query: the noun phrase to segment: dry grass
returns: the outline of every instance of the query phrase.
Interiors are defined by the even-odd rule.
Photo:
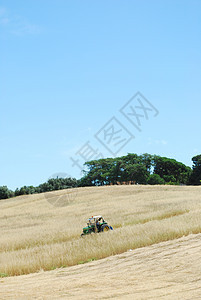
[[[86,264],[80,264],[70,267],[58,269],[46,272],[40,272],[26,275],[9,277],[0,279],[0,299],[9,300],[13,299],[18,300],[39,299],[37,300],[62,299],[74,299],[78,300],[93,299],[117,299],[154,300],[158,299],[169,300],[191,300],[200,299],[201,291],[200,269],[201,251],[201,234],[192,234],[185,237],[125,252],[121,254],[108,257],[101,260],[93,261]]]
[[[47,200],[48,196],[51,200],[52,194],[23,196],[8,200],[0,201],[1,214],[0,219],[1,234],[0,239],[0,276],[26,274],[43,270],[49,270],[60,267],[70,266],[124,252],[130,249],[134,249],[177,238],[194,233],[201,233],[201,202],[200,197],[201,187],[169,186],[139,186],[115,186],[82,188],[78,189],[76,198],[72,197],[67,206],[61,207],[54,207]],[[80,234],[87,218],[100,213],[114,227],[114,231],[80,238]],[[58,197],[75,191],[72,190],[64,190],[53,193]]]

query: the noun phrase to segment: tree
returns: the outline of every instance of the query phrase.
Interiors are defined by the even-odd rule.
[[[192,158],[193,163],[193,167],[192,167],[193,169],[189,179],[189,183],[195,185],[200,185],[201,183],[201,155],[197,155]]]
[[[131,164],[127,166],[126,165],[125,171],[127,174],[127,180],[125,181],[135,181],[133,182],[141,184],[145,184],[147,183],[147,179],[149,175],[149,174],[146,167],[144,165],[140,164],[135,164],[131,165]]]
[[[165,182],[170,183],[178,184],[180,183],[187,184],[191,171],[190,167],[188,167],[174,159],[166,158],[167,157],[154,156],[153,160],[154,170],[154,174],[158,174],[159,176],[165,180]]]
[[[146,168],[149,173],[151,172],[151,169],[153,165],[153,156],[147,153],[145,153],[139,156],[139,157],[142,164],[145,165]]]
[[[5,199],[13,197],[14,195],[13,191],[9,190],[7,186],[0,186],[0,199]]]

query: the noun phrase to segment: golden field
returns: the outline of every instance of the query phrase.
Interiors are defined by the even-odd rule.
[[[201,187],[171,186],[150,186],[135,185],[127,186],[88,187],[27,196],[22,196],[7,200],[0,201],[1,216],[0,221],[1,234],[0,239],[0,277],[27,274],[35,272],[80,264],[88,261],[101,259],[113,255],[122,253],[130,249],[134,249],[186,236],[192,233],[201,233]],[[84,238],[80,238],[82,227],[86,225],[86,219],[91,216],[101,214],[114,228],[114,231],[88,236]],[[63,200],[64,206],[55,208],[50,202],[55,203],[59,199],[61,205]],[[64,196],[69,194],[68,199]]]
[[[201,270],[201,187],[171,186],[149,186],[135,185],[128,186],[90,187],[64,190],[50,193],[18,197],[7,200],[0,201],[1,214],[0,219],[1,234],[0,239],[0,299],[89,299],[116,299],[201,299],[201,282],[200,278]],[[86,225],[86,220],[89,216],[100,214],[114,227],[114,231],[92,235],[80,238],[82,227]]]

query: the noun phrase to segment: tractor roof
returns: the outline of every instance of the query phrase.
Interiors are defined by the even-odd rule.
[[[98,215],[100,216],[94,216],[88,219],[89,220],[94,220],[102,218],[102,216]]]

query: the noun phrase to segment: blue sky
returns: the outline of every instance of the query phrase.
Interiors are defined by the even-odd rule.
[[[114,117],[129,133],[135,137],[117,149],[117,156],[133,153],[149,153],[174,158],[190,166],[192,156],[200,154],[201,144],[200,134],[201,122],[201,2],[197,0],[187,1],[158,1],[154,0],[148,1],[119,0],[101,1],[34,0],[2,1],[0,3],[0,92],[1,106],[0,129],[1,152],[0,159],[0,185],[6,185],[12,189],[26,185],[37,185],[45,181],[55,173],[64,172],[77,178],[81,177],[78,165],[72,166],[72,158],[82,166],[84,162],[83,150],[86,143],[104,157],[112,157],[111,153],[95,136],[97,132],[106,130],[106,124]],[[155,116],[154,111],[149,111],[148,119],[141,117],[141,133],[119,110],[139,91],[159,113]],[[128,138],[122,130],[122,140]]]

